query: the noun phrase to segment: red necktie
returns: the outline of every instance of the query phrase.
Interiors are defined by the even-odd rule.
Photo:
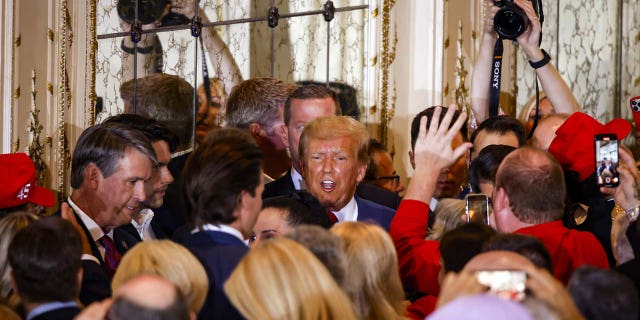
[[[339,222],[337,217],[331,210],[327,209],[326,208],[327,215],[329,218],[331,225],[333,225],[338,222]]]
[[[102,245],[105,250],[105,263],[109,272],[110,277],[113,277],[121,258],[121,254],[116,250],[115,244],[111,238],[105,235],[97,241]]]

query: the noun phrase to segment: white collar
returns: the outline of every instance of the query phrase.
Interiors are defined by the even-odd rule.
[[[268,184],[266,183],[273,182],[274,180],[274,179],[265,173],[263,171],[263,184]]]
[[[433,212],[435,211],[437,206],[439,202],[439,200],[435,198],[431,198],[429,205],[431,212]]]
[[[305,190],[306,188],[304,181],[304,179],[301,175],[296,169],[292,167],[291,170],[291,178],[295,189],[298,190]]]
[[[244,242],[245,242],[244,238],[241,232],[238,230],[228,225],[221,224],[217,225],[213,224],[205,224],[200,227],[197,227],[190,232],[193,234],[202,231],[216,231],[226,233],[234,236]]]
[[[357,221],[358,215],[358,208],[357,203],[355,199],[355,197],[352,197],[350,201],[342,208],[336,212],[332,211],[338,220],[338,222],[351,221]]]
[[[171,154],[171,159],[176,158],[193,151],[193,148],[188,148],[185,150],[179,151]]]
[[[80,218],[82,222],[89,232],[91,236],[93,241],[96,242],[105,235],[105,234],[101,227],[90,217],[73,202],[69,196],[67,200],[71,207],[76,213]],[[112,238],[113,233],[112,229],[107,235]]]
[[[75,301],[68,301],[64,302],[60,301],[54,301],[52,302],[42,303],[30,311],[25,319],[30,320],[38,316],[47,312],[64,308],[75,307],[79,307]]]
[[[142,220],[141,224],[138,224],[135,219],[132,219],[131,222],[132,226],[136,229],[142,240],[145,240],[147,237],[147,230],[150,229],[150,224],[154,216],[154,212],[149,208],[144,208],[138,213],[142,216]]]

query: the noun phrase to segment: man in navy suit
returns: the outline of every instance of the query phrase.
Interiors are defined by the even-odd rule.
[[[76,301],[78,297],[82,272],[81,256],[82,252],[82,241],[79,233],[72,224],[58,217],[47,217],[36,221],[17,232],[8,249],[7,257],[12,270],[11,275],[13,287],[25,308],[26,319],[35,320],[64,320],[71,319],[78,314],[80,310]]]
[[[86,129],[79,138],[73,154],[71,173],[71,185],[73,190],[66,203],[61,206],[62,216],[77,223],[82,231],[90,249],[83,257],[83,279],[80,300],[86,305],[110,296],[110,280],[125,249],[137,243],[132,237],[120,239],[117,248],[114,242],[114,228],[130,223],[133,215],[139,211],[141,204],[146,199],[145,182],[152,177],[152,168],[157,165],[155,152],[149,140],[140,132],[122,124],[114,123],[103,123]]]
[[[232,305],[223,291],[223,285],[235,267],[248,250],[245,240],[250,237],[262,205],[262,193],[264,188],[262,166],[262,154],[258,146],[248,133],[232,128],[223,128],[210,133],[207,138],[189,158],[184,170],[184,176],[187,205],[188,209],[186,215],[188,223],[192,229],[190,234],[181,242],[203,263],[209,279],[209,290],[204,306],[200,312],[198,319],[242,319],[241,315]]]
[[[173,183],[173,176],[169,170],[168,166],[171,159],[171,154],[177,146],[178,141],[177,136],[157,120],[134,114],[120,114],[106,119],[104,123],[120,123],[128,126],[143,133],[150,141],[157,157],[158,164],[153,170],[152,178],[145,182],[145,188],[146,198],[133,216],[130,224],[126,224],[115,229],[114,232],[114,240],[117,246],[122,245],[121,238],[131,237],[137,242],[145,240],[160,239],[168,237],[158,225],[154,210],[159,209],[163,204],[166,191],[169,185]],[[122,249],[126,252],[126,247]]]
[[[388,230],[394,214],[392,209],[355,196],[356,187],[364,178],[369,160],[368,152],[369,134],[364,126],[353,118],[340,116],[327,116],[317,118],[306,125],[300,139],[300,153],[302,174],[308,191],[315,196],[326,210],[329,217],[334,223],[346,221],[373,221]]]

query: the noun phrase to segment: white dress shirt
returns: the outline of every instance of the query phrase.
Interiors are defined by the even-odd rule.
[[[358,208],[357,203],[355,199],[355,197],[352,197],[350,201],[341,209],[339,211],[335,212],[332,211],[338,220],[338,222],[351,221],[357,221],[358,215]]]
[[[141,222],[142,223],[138,224],[135,219],[132,219],[131,224],[137,231],[141,239],[144,241],[152,240],[157,238],[150,224],[154,216],[154,212],[149,208],[145,208],[140,211]]]
[[[191,235],[201,231],[216,231],[226,233],[232,235],[237,238],[244,242],[246,245],[246,242],[241,232],[238,230],[230,226],[222,224],[218,225],[212,224],[205,224],[200,227],[197,227],[191,231]]]
[[[93,241],[96,245],[101,254],[101,258],[104,259],[105,253],[105,249],[98,240],[104,236],[105,234],[101,227],[90,217],[73,202],[70,197],[67,200],[71,207],[80,218],[82,222],[89,232],[92,238],[87,240]],[[98,263],[100,263],[97,258],[91,255],[83,254],[82,259],[85,260],[92,260]],[[106,234],[106,235],[113,239],[113,229]]]
[[[299,172],[292,167],[291,170],[291,178],[295,189],[298,190],[306,190],[306,186],[304,180],[304,179]]]

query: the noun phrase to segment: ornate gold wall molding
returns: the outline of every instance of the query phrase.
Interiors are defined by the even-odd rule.
[[[391,67],[395,59],[398,38],[394,28],[394,32],[391,34],[392,25],[391,16],[391,12],[397,0],[383,0],[382,4],[381,29],[381,45],[379,49],[380,73],[380,93],[378,103],[380,114],[380,124],[378,134],[378,138],[382,144],[389,146],[389,125],[395,113],[396,100],[395,87],[395,81],[390,81],[390,77]],[[376,108],[371,110],[375,112]],[[390,97],[390,90],[392,93]]]
[[[45,146],[41,143],[40,138],[42,133],[43,127],[40,121],[39,115],[40,111],[36,104],[36,97],[37,93],[36,86],[36,72],[34,68],[32,72],[31,81],[31,111],[30,109],[31,118],[28,127],[28,131],[31,135],[31,143],[28,149],[29,157],[33,160],[37,175],[37,185],[47,185],[46,179],[49,170],[44,158],[45,154]]]
[[[59,54],[59,62],[58,75],[59,79],[58,88],[57,121],[57,135],[56,156],[57,166],[56,187],[59,192],[58,197],[61,202],[65,198],[67,189],[66,180],[66,174],[70,166],[69,152],[68,147],[66,126],[67,128],[66,115],[71,106],[71,92],[69,83],[68,60],[68,50],[72,42],[71,22],[67,0],[61,0],[60,5],[60,10],[58,14],[60,21],[58,50]]]

